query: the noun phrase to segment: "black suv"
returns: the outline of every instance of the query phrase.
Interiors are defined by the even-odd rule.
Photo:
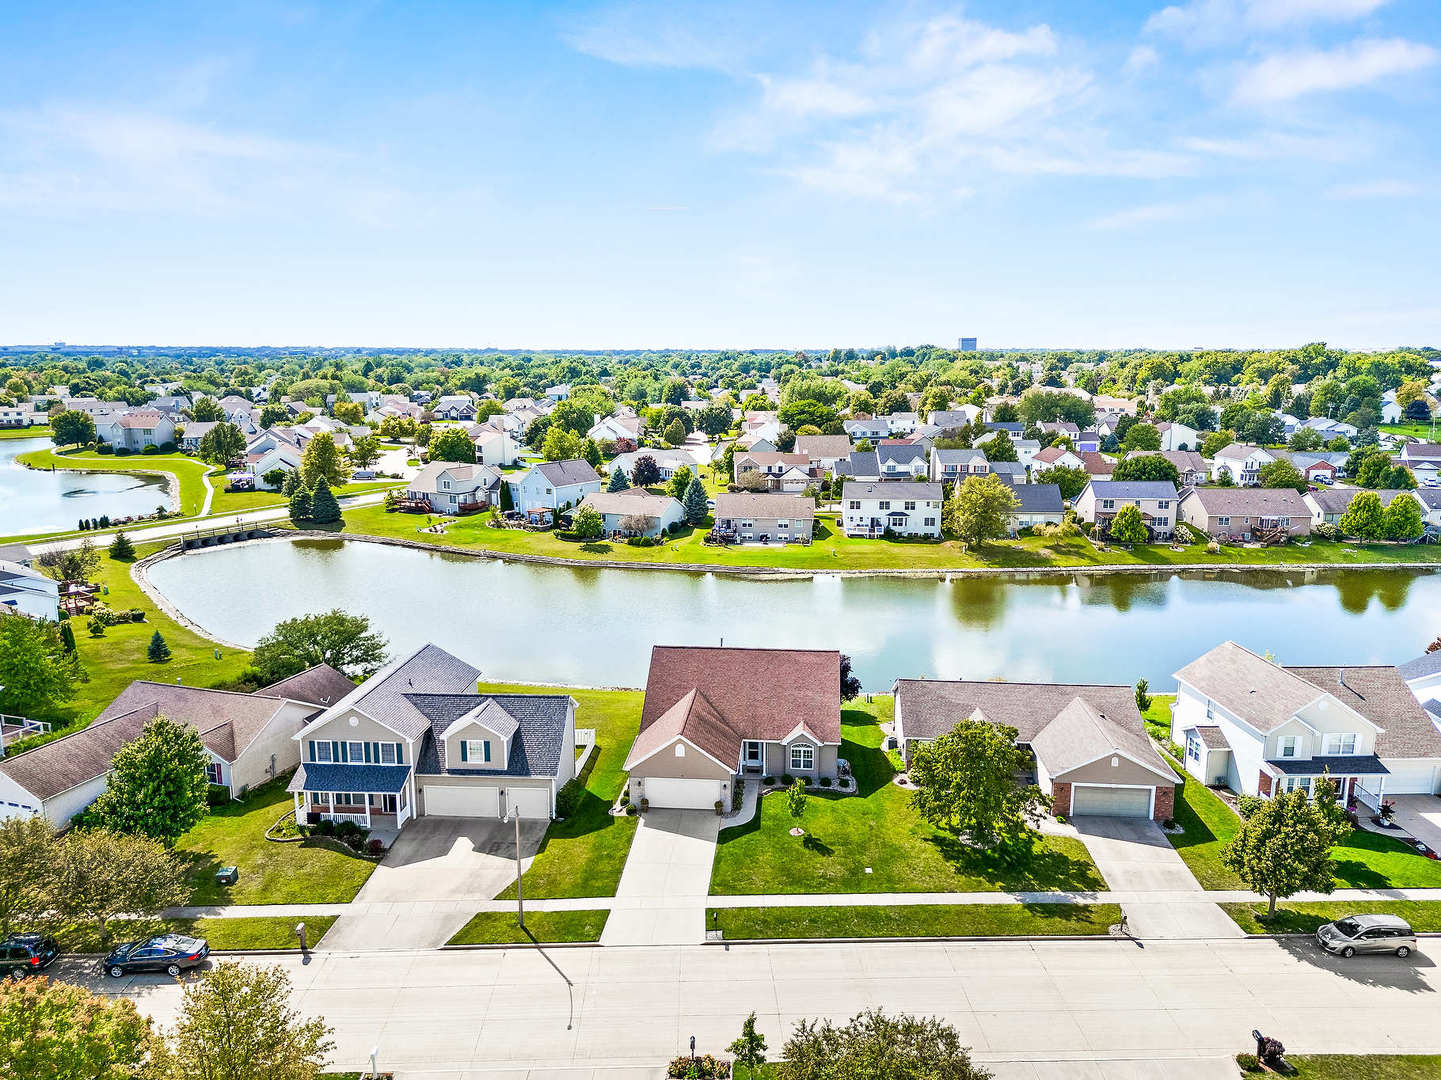
[[[184,971],[201,966],[210,952],[208,944],[205,940],[173,934],[120,945],[111,951],[103,963],[103,970],[113,978],[136,972],[149,971],[163,971],[176,978]]]
[[[0,941],[0,974],[19,979],[38,973],[53,963],[59,954],[58,944],[53,937],[37,934],[17,934]]]

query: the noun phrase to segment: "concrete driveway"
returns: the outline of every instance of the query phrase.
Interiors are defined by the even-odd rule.
[[[1396,795],[1387,798],[1395,804],[1397,824],[1435,851],[1441,852],[1441,799],[1433,795]]]
[[[482,819],[428,817],[409,822],[356,897],[356,905],[366,905],[363,913],[341,915],[324,939],[326,948],[360,951],[432,948],[444,944],[470,915],[453,911],[453,904],[438,904],[442,910],[416,914],[414,903],[492,899],[515,881],[514,824]],[[521,834],[522,866],[528,868],[544,835],[546,822],[523,820]],[[385,905],[405,905],[402,909],[388,911]]]
[[[700,944],[704,939],[705,910],[720,820],[712,811],[659,809],[645,813],[636,831],[617,891],[615,903],[602,935],[602,945]]]
[[[1244,933],[1216,904],[1205,902],[1203,890],[1157,823],[1146,819],[1081,816],[1071,821],[1112,892],[1191,892],[1197,894],[1197,902],[1130,903],[1123,906],[1131,933],[1138,937],[1186,938],[1239,937]]]

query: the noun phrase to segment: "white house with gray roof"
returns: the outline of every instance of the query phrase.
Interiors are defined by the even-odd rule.
[[[524,512],[542,509],[559,510],[578,505],[587,495],[602,490],[602,480],[589,463],[581,458],[535,464],[518,479],[508,481],[515,509]]]
[[[881,538],[889,532],[898,536],[941,538],[943,486],[936,482],[897,481],[865,482],[846,481],[842,496],[842,528],[848,537]]]
[[[354,821],[368,828],[399,828],[418,816],[502,818],[513,808],[524,818],[547,820],[554,816],[557,792],[575,775],[575,701],[567,694],[488,694],[478,692],[479,670],[431,643],[380,670],[295,735],[302,761],[290,784],[299,821]]]
[[[59,605],[59,582],[28,566],[0,558],[0,615],[7,611],[24,615],[33,618],[58,621]]]

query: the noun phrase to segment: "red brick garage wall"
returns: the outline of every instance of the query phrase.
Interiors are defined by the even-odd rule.
[[[1069,816],[1071,812],[1071,795],[1072,785],[1067,782],[1055,782],[1052,786],[1052,792],[1053,806],[1052,813],[1064,816]]]
[[[1170,786],[1158,785],[1155,790],[1153,820],[1164,821],[1174,817],[1174,806],[1175,788]]]

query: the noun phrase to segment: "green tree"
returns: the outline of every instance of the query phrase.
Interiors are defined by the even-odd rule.
[[[112,924],[118,918],[154,917],[164,910],[187,902],[190,892],[183,866],[160,841],[141,835],[129,835],[102,828],[73,828],[57,842],[53,888],[59,917],[69,922],[85,922],[94,926],[103,946],[110,947]]]
[[[692,477],[687,486],[682,500],[686,522],[694,527],[703,523],[709,512],[708,499],[705,487],[700,477]]]
[[[168,661],[172,655],[172,651],[158,629],[153,632],[147,648],[147,660],[152,663],[159,663]]]
[[[1235,432],[1231,430],[1221,430],[1210,434],[1203,440],[1200,451],[1205,459],[1213,459],[1218,452],[1235,441],[1236,437]]]
[[[1346,835],[1330,814],[1314,803],[1304,790],[1297,790],[1263,801],[1240,826],[1221,854],[1224,865],[1239,875],[1249,888],[1268,897],[1268,916],[1274,915],[1277,900],[1302,891],[1328,893],[1334,890],[1335,863],[1330,859],[1330,849]]]
[[[936,1017],[919,1018],[901,1014],[891,1018],[879,1010],[870,1010],[852,1018],[843,1028],[828,1020],[798,1022],[775,1067],[777,1080],[974,1080],[990,1080],[993,1074],[973,1063],[956,1030]]]
[[[1110,478],[1117,481],[1168,481],[1174,484],[1179,483],[1179,472],[1176,466],[1158,452],[1146,452],[1134,457],[1128,457],[1117,464]]]
[[[696,427],[708,436],[713,438],[723,435],[731,429],[733,422],[731,410],[723,405],[712,403],[697,411],[694,417]]]
[[[332,415],[337,419],[349,425],[361,425],[364,421],[364,408],[361,403],[343,399],[337,400],[332,409]]]
[[[16,616],[0,616],[0,713],[24,716],[48,715],[59,705],[72,699],[82,675],[76,652],[65,648],[60,631],[55,623]]]
[[[311,518],[313,513],[313,496],[310,490],[302,485],[297,486],[289,501],[289,516],[294,523],[308,522]]]
[[[1083,467],[1053,466],[1034,474],[1032,482],[1058,485],[1062,499],[1072,500],[1079,496],[1089,482],[1090,477]]]
[[[223,467],[242,457],[246,449],[246,439],[238,426],[228,422],[220,422],[201,438],[198,448],[198,455],[205,461],[217,466]]]
[[[1158,429],[1153,425],[1146,423],[1135,423],[1125,434],[1121,441],[1122,449],[1128,452],[1137,450],[1150,451],[1159,451],[1161,447],[1160,435]]]
[[[1405,493],[1399,493],[1393,497],[1391,503],[1384,509],[1382,517],[1382,528],[1386,539],[1396,541],[1412,540],[1422,535],[1425,529],[1425,524],[1420,512],[1420,507],[1415,498]]]
[[[436,430],[433,434],[428,449],[429,460],[433,462],[475,463],[475,446],[471,438],[464,429],[455,426]]]
[[[605,529],[603,516],[591,506],[581,506],[573,517],[573,530],[576,535],[584,539],[596,539],[604,536]]]
[[[1311,451],[1318,450],[1323,444],[1323,438],[1319,432],[1312,428],[1298,427],[1292,433],[1287,442],[1288,448],[1294,451]]]
[[[163,1074],[172,1080],[315,1080],[334,1048],[329,1027],[319,1018],[306,1018],[293,1008],[291,980],[282,968],[223,961],[200,977],[186,982],[178,1020],[162,1056]]]
[[[993,474],[968,476],[965,481],[957,486],[955,494],[945,505],[944,514],[946,530],[963,541],[972,544],[983,544],[986,540],[1003,538],[1009,534],[1011,513],[1018,507],[1019,502],[1010,484]]]
[[[97,438],[96,427],[92,417],[87,413],[77,410],[67,410],[53,414],[50,419],[53,441],[60,446],[85,444],[95,442]]]
[[[1135,701],[1138,711],[1144,713],[1151,707],[1152,699],[1149,693],[1149,684],[1147,679],[1139,678],[1135,685]]]
[[[133,543],[123,529],[116,533],[108,548],[108,554],[111,560],[129,560],[135,557],[135,549]]]
[[[1119,509],[1110,524],[1110,534],[1112,539],[1119,543],[1128,544],[1145,543],[1149,538],[1149,532],[1141,516],[1139,509],[1133,504],[1127,504]]]
[[[327,612],[283,620],[258,642],[253,652],[252,661],[268,684],[322,664],[329,665],[351,678],[368,677],[385,663],[388,646],[386,638],[370,629],[370,621],[366,616],[349,614],[338,608]]]
[[[807,806],[808,798],[805,782],[800,778],[795,778],[786,792],[786,803],[788,812],[798,827],[804,815]]]
[[[852,659],[848,654],[841,654],[839,660],[839,687],[840,695],[842,702],[852,700],[859,695],[861,688],[861,683],[858,677],[854,675]]]
[[[756,1012],[752,1011],[743,1023],[740,1036],[729,1045],[728,1051],[732,1056],[736,1065],[744,1067],[753,1074],[766,1060],[765,1052],[767,1047],[766,1038],[756,1030],[757,1024]]]
[[[315,523],[327,524],[340,521],[342,516],[339,504],[331,488],[326,483],[322,482],[317,484],[311,495],[311,518]]]
[[[290,418],[290,411],[284,404],[276,403],[266,403],[260,411],[259,425],[263,430],[286,424]]]
[[[64,651],[71,654],[75,654],[77,648],[73,629],[71,625],[71,620],[66,619],[60,623],[60,633],[61,643]]]
[[[203,396],[197,396],[189,411],[189,418],[198,423],[217,422],[225,420],[226,414],[217,401],[211,398]]]
[[[682,500],[694,476],[689,466],[682,465],[674,471],[671,477],[666,484],[665,493],[678,500]]]
[[[606,489],[607,492],[614,493],[626,490],[630,485],[629,481],[623,469],[618,466],[612,470]]]
[[[1037,786],[1017,784],[1015,777],[1028,769],[1028,754],[1016,746],[1017,730],[984,720],[965,719],[939,738],[919,745],[912,753],[908,773],[914,788],[910,803],[933,825],[966,836],[972,844],[982,848],[1000,847],[1013,848],[1032,838],[1031,827],[1048,807],[1050,802]]]
[[[0,940],[19,929],[33,930],[41,923],[52,906],[50,902],[54,833],[47,819],[42,816],[0,818]]]
[[[1301,493],[1309,491],[1309,484],[1301,474],[1289,461],[1279,459],[1261,466],[1257,474],[1258,480],[1263,488],[1291,488]]]
[[[147,722],[140,736],[119,749],[114,755],[106,787],[90,809],[95,820],[105,827],[121,833],[155,838],[170,844],[206,816],[210,757],[195,727],[158,715]]]
[[[307,488],[313,488],[322,481],[333,486],[341,485],[347,480],[348,472],[332,434],[327,431],[315,435],[306,446],[302,456],[300,471],[302,481]]]
[[[149,1019],[140,1015],[133,1001],[127,998],[112,999],[92,993],[79,985],[44,977],[21,980],[6,980],[0,986],[0,1077],[31,1080],[137,1080],[157,1075],[150,1070],[150,1062],[159,1045]]]
[[[672,445],[680,445],[684,443],[686,436],[686,432],[683,424],[678,418],[670,421],[663,430],[663,439]]]
[[[380,458],[382,450],[379,438],[373,435],[366,435],[353,439],[350,447],[346,452],[347,458],[352,465],[360,469],[367,469],[374,465]]]
[[[988,461],[997,462],[1018,462],[1018,454],[1010,435],[1007,431],[1002,430],[998,432],[991,438],[985,441],[981,446],[985,453]]]
[[[1375,491],[1360,491],[1353,497],[1338,522],[1338,526],[1343,535],[1355,537],[1364,541],[1372,541],[1384,539],[1385,535],[1384,513],[1380,497]]]
[[[584,440],[582,436],[558,427],[552,426],[546,433],[541,445],[542,456],[548,461],[572,460],[581,457],[584,452]]]

